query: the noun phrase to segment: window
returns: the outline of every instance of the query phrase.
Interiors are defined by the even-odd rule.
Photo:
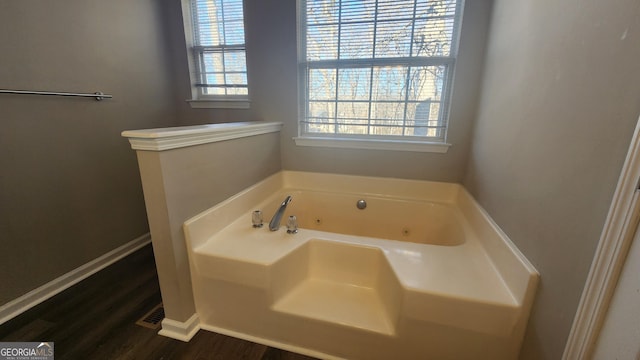
[[[202,102],[214,105],[204,107],[248,107],[248,86],[244,29],[243,0],[191,0],[186,2],[183,10],[183,14],[190,14],[190,18],[185,20],[185,33],[189,50],[191,80],[193,97],[192,106],[201,107]]]
[[[309,145],[306,140],[313,139],[324,141],[331,138],[342,143],[346,140],[396,142],[445,143],[449,100],[456,53],[462,0],[299,0],[300,80],[300,118],[298,144]]]

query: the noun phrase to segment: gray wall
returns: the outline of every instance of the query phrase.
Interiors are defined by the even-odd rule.
[[[250,110],[226,110],[192,109],[183,100],[190,97],[190,91],[184,40],[184,33],[181,22],[179,4],[174,4],[170,13],[176,14],[170,23],[173,35],[171,45],[173,49],[181,124],[260,120],[285,122],[282,134],[282,160],[284,169],[449,181],[461,182],[464,174],[481,75],[483,54],[490,13],[490,0],[467,1],[461,40],[459,59],[457,64],[450,123],[449,142],[453,144],[447,154],[418,153],[412,152],[313,148],[296,146],[292,138],[297,135],[297,63],[296,0],[280,0],[276,1],[245,1],[246,36],[251,104]]]
[[[608,210],[630,139],[640,112],[640,9],[636,0],[531,1],[527,0],[495,0],[483,84],[465,185],[541,273],[541,281],[522,351],[522,359],[560,359]]]
[[[97,102],[93,99],[0,95],[0,305],[5,303],[138,237],[148,231],[142,192],[135,154],[120,134],[121,130],[168,126],[174,118],[176,111],[164,42],[161,6],[157,0],[78,0],[48,1],[30,0],[12,1],[0,1],[0,87],[5,88],[89,92],[102,91],[113,95],[114,99]]]

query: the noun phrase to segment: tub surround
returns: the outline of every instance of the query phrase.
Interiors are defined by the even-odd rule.
[[[199,328],[199,320],[195,311],[189,266],[182,227],[184,221],[249,186],[256,183],[281,170],[280,155],[280,123],[268,122],[250,122],[169,128],[126,131],[122,133],[130,142],[137,155],[155,258],[166,317],[161,334],[187,342]]]
[[[513,359],[517,357],[539,276],[535,270],[463,188],[457,184],[283,171],[274,175],[187,221],[184,225],[196,307],[201,328],[324,358],[370,359],[431,357],[441,359],[471,359],[480,356],[495,359]],[[415,201],[450,208],[463,234],[463,242],[424,244],[337,233],[307,223],[294,235],[287,234],[284,227],[272,233],[265,227],[256,229],[251,226],[251,211],[261,208],[267,221],[285,196],[294,194],[286,214],[298,216],[302,221],[313,214],[313,205],[305,214],[304,202],[319,194],[326,197],[332,193],[346,196],[364,193],[373,206],[383,200],[395,199],[403,206]],[[318,210],[321,217],[341,209]]]

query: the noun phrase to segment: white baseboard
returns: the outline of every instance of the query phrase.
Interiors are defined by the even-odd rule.
[[[193,336],[197,333],[200,328],[200,323],[199,318],[197,313],[194,313],[186,322],[181,322],[174,320],[166,318],[162,320],[162,328],[157,334],[168,337],[186,342],[190,341]]]
[[[151,242],[150,234],[147,233],[139,237],[63,275],[39,287],[20,297],[0,306],[0,325],[72,286],[130,254],[143,247]]]

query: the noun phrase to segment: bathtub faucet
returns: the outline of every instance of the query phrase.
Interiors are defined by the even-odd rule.
[[[280,206],[272,218],[269,224],[269,229],[272,231],[276,231],[279,229],[280,225],[281,219],[286,209],[287,205],[291,202],[292,198],[289,194],[281,204]]]

